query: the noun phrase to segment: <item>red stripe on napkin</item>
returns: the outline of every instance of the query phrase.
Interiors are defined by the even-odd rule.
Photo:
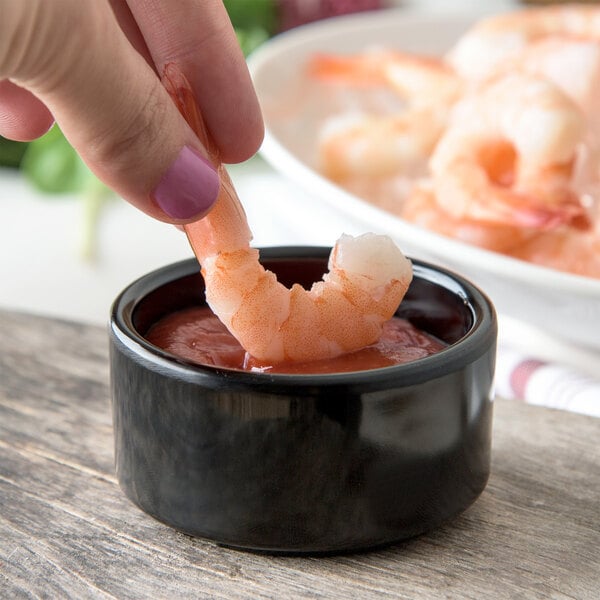
[[[545,365],[545,363],[536,359],[526,359],[516,365],[510,375],[510,385],[517,398],[525,398],[526,389],[530,378],[536,370]]]
[[[600,417],[600,379],[570,366],[541,360],[536,357],[527,356],[516,350],[500,344],[497,355],[495,384],[498,397],[519,399],[529,404],[570,411],[593,416]]]

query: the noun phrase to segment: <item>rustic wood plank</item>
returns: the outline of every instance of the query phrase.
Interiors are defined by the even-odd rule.
[[[143,514],[122,495],[114,478],[108,380],[106,332],[102,328],[0,311],[0,598],[146,598],[150,597],[205,598],[510,598],[597,599],[600,587],[600,420],[501,400],[496,403],[492,476],[481,498],[461,516],[430,534],[376,552],[321,558],[273,557],[234,551],[177,532]]]

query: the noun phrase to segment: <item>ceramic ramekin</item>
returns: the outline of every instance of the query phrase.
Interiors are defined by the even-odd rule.
[[[483,491],[489,475],[492,413],[492,387],[497,329],[495,311],[486,296],[464,278],[429,264],[414,260],[414,280],[397,313],[450,345],[441,352],[407,364],[368,371],[325,375],[294,375],[240,372],[190,364],[148,343],[143,336],[154,322],[173,311],[204,302],[203,282],[195,259],[164,267],[139,279],[126,288],[113,304],[110,332],[111,377],[117,476],[124,493],[146,513],[188,534],[242,549],[275,553],[325,553],[362,550],[389,544],[427,531],[465,510]],[[285,283],[299,282],[309,287],[327,268],[328,248],[289,247],[261,250],[261,261]]]

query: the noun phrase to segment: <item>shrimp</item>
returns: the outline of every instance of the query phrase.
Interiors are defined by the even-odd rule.
[[[200,263],[209,306],[252,357],[269,364],[291,361],[304,361],[330,358],[368,346],[380,337],[383,324],[393,316],[412,279],[412,264],[388,237],[368,233],[355,238],[343,235],[333,248],[329,260],[329,272],[308,291],[296,283],[290,290],[278,282],[275,275],[259,263],[259,251],[250,247],[252,236],[245,213],[229,177],[206,133],[189,85],[177,67],[170,63],[165,69],[163,82],[183,115],[206,146],[221,178],[221,186],[217,202],[206,217],[183,227]]]
[[[505,74],[518,71],[546,78],[557,86],[574,101],[586,118],[589,135],[587,137],[589,144],[597,146],[600,135],[600,114],[597,108],[597,99],[600,95],[600,40],[576,39],[556,35],[543,38],[530,44],[517,55],[499,66],[497,75]]]
[[[489,250],[497,252],[542,266],[579,275],[600,278],[600,236],[597,230],[583,231],[567,226],[562,226],[554,230],[541,232],[531,229],[514,226],[488,223],[466,218],[459,219],[448,214],[438,204],[430,182],[424,181],[417,184],[404,204],[400,216],[410,222],[440,234]]]
[[[390,177],[400,174],[411,176],[419,175],[426,171],[428,160],[438,140],[445,125],[445,120],[437,111],[415,110],[408,114],[378,116],[359,113],[351,113],[334,116],[326,120],[318,136],[318,162],[321,172],[331,180],[342,183],[349,178],[361,177],[372,178]]]
[[[568,227],[562,227],[552,231],[542,232],[525,243],[517,247],[510,252],[512,256],[538,265],[574,274],[600,279],[600,232],[596,230],[581,232]]]
[[[547,80],[523,74],[512,74],[490,82],[469,97],[456,109],[455,120],[439,142],[430,162],[431,171],[437,200],[448,213],[459,219],[465,218],[545,230],[567,222],[584,228],[590,224],[586,209],[572,188],[572,179],[577,151],[585,132],[585,121],[581,112],[570,99]]]
[[[489,250],[502,253],[507,253],[522,245],[534,236],[536,231],[528,228],[498,223],[492,223],[464,217],[456,217],[445,211],[438,201],[430,181],[424,180],[416,184],[408,197],[402,204],[399,216],[412,223],[448,237]]]
[[[462,82],[452,67],[439,58],[412,54],[386,49],[373,48],[354,55],[341,55],[319,54],[314,55],[308,65],[308,74],[315,78],[331,82],[336,81],[347,84],[370,87],[380,86],[389,87],[412,107],[416,106],[447,105],[457,99],[462,90]]]
[[[545,37],[558,35],[567,37],[591,40],[600,40],[600,7],[573,5],[533,8],[496,15],[480,20],[463,35],[445,57],[460,76],[472,80],[483,80],[496,70],[502,62],[515,57],[525,49],[528,45]]]
[[[583,192],[591,186],[596,188],[600,173],[600,113],[597,109],[597,99],[600,95],[600,40],[574,39],[561,36],[550,36],[528,45],[517,57],[502,64],[499,72],[505,74],[517,71],[543,77],[553,83],[572,99],[582,112],[586,120],[586,132],[584,142],[578,154],[574,187]],[[597,191],[592,195],[597,198]]]
[[[349,84],[355,87],[386,88],[392,89],[403,102],[393,114],[373,114],[358,112],[337,115],[325,121],[318,138],[318,151],[320,170],[331,179],[340,183],[347,177],[387,177],[399,174],[411,176],[424,171],[429,157],[446,125],[451,105],[460,96],[460,81],[448,66],[436,58],[423,57],[389,50],[368,50],[360,54],[345,56],[321,54],[313,56],[308,68],[311,76],[323,81]]]

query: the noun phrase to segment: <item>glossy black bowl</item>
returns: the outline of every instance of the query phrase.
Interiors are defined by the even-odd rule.
[[[451,345],[446,350],[408,364],[369,371],[323,375],[292,375],[242,372],[190,364],[148,343],[144,337],[150,326],[165,315],[182,308],[203,303],[203,282],[194,259],[156,270],[131,284],[113,303],[110,337],[112,398],[118,480],[126,495],[146,513],[184,532],[238,548],[275,553],[324,553],[362,550],[391,543],[428,531],[466,509],[484,489],[489,474],[492,412],[491,392],[497,331],[495,312],[488,299],[477,288],[454,273],[414,260],[414,280],[397,313]],[[298,282],[308,286],[326,271],[329,249],[304,247],[263,249],[260,260],[286,284]]]

